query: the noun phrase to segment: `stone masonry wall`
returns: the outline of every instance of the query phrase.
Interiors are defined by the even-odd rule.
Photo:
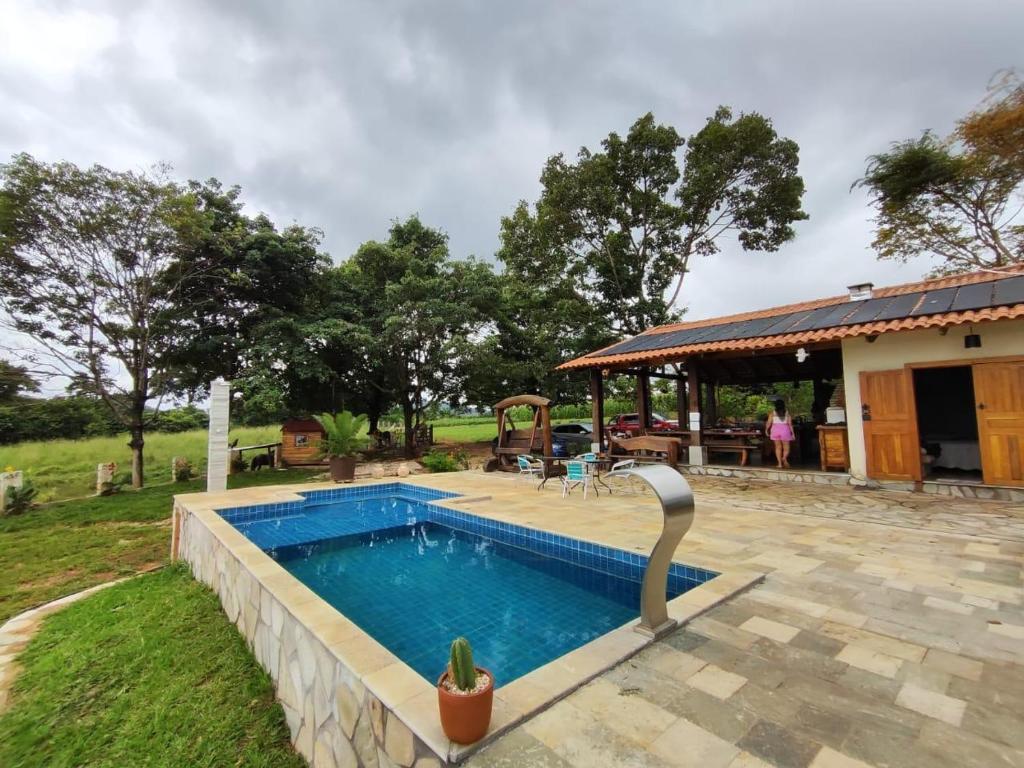
[[[174,512],[180,523],[179,556],[189,564],[196,579],[208,585],[218,595],[227,617],[237,626],[259,663],[271,676],[295,746],[314,768],[393,768],[439,768],[442,761],[364,686],[355,674],[281,604],[198,517],[179,507]]]

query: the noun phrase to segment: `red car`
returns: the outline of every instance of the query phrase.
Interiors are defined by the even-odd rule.
[[[607,430],[612,434],[637,435],[640,431],[639,413],[629,413],[614,417],[607,423]],[[657,413],[651,413],[651,429],[655,431],[660,430],[671,430],[678,429],[678,422],[669,420]]]

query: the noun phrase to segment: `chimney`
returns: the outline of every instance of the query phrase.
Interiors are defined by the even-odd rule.
[[[849,301],[858,301],[870,299],[873,297],[873,283],[866,283],[856,284],[848,286],[849,296]]]

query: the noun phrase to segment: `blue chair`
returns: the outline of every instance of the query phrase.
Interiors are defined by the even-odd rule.
[[[593,487],[593,475],[590,465],[584,461],[574,460],[566,463],[566,474],[561,478],[563,487],[563,499],[570,493],[572,488],[582,484],[584,499],[586,499],[588,487]]]

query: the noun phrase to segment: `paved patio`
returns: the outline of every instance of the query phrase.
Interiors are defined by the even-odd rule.
[[[676,554],[677,560],[714,569],[740,565],[765,571],[765,583],[720,606],[561,701],[469,759],[470,766],[697,766],[701,768],[905,766],[1024,766],[1024,509],[1016,505],[843,488],[691,478],[699,502],[696,522]],[[465,505],[468,511],[628,548],[650,549],[660,522],[653,499],[642,497],[560,498],[554,487],[541,492],[509,476],[463,473],[415,478],[417,482],[492,498]]]

